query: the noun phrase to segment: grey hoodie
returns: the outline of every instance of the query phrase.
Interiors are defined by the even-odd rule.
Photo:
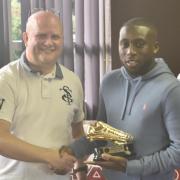
[[[129,75],[124,67],[111,72],[105,76],[101,85],[100,91],[99,112],[97,118],[99,120],[105,121],[112,126],[132,134],[135,138],[134,143],[134,151],[136,155],[135,159],[128,161],[127,166],[126,173],[110,170],[102,170],[107,180],[173,180],[173,176],[174,168],[180,167],[180,109],[179,111],[180,103],[180,84],[168,67],[162,59],[156,59],[156,66],[149,72],[142,76],[133,78]]]

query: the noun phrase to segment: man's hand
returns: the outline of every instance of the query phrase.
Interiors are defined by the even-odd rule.
[[[51,157],[51,161],[49,163],[49,167],[53,172],[57,174],[64,175],[70,172],[70,170],[71,172],[74,166],[74,163],[77,161],[75,157],[66,152],[62,150],[56,150],[55,154],[52,156]]]
[[[74,151],[73,153],[72,149],[67,146],[62,146],[59,150],[59,154],[61,157],[64,153],[74,156]]]
[[[84,163],[98,165],[102,167],[103,168],[117,170],[123,172],[127,171],[126,170],[127,163],[127,159],[122,157],[117,156],[113,156],[109,154],[103,153],[105,154],[101,154],[103,155],[101,156],[104,161],[100,161],[86,162]]]
[[[72,172],[72,175],[76,177],[75,179],[82,180],[88,179],[87,178],[87,173],[88,169],[87,165],[83,163],[83,160],[77,160],[75,164],[74,165]],[[66,154],[66,155],[68,154],[72,156],[74,156],[74,154],[72,150],[67,146],[62,146],[59,150],[60,156]],[[86,158],[88,157],[83,157]]]

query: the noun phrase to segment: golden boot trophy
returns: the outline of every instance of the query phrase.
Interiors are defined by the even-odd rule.
[[[89,124],[88,129],[87,127],[86,137],[91,141],[96,141],[98,140],[107,141],[111,142],[112,146],[101,147],[97,148],[94,149],[94,161],[98,161],[103,159],[101,159],[101,154],[103,153],[107,153],[113,155],[121,156],[125,157],[129,159],[130,158],[134,155],[133,152],[133,141],[134,137],[131,135],[127,133],[113,127],[107,124],[100,121],[97,121],[94,123]]]

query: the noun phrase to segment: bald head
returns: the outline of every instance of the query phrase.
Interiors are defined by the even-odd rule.
[[[29,17],[27,22],[26,25],[26,32],[32,31],[33,29],[33,28],[37,27],[40,22],[42,23],[43,22],[45,23],[46,22],[48,26],[48,23],[56,23],[60,28],[62,32],[62,26],[59,16],[58,16],[51,11],[44,10],[40,10],[42,11],[39,11],[33,14]]]
[[[26,47],[26,57],[32,69],[41,73],[44,74],[51,72],[61,53],[63,42],[63,32],[61,23],[59,17],[52,12],[50,11],[38,11],[30,16],[27,22],[26,27],[26,32],[23,33],[23,37],[24,43]]]

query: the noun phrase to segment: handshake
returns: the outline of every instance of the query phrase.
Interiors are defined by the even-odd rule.
[[[91,164],[98,165],[105,168],[113,169],[123,171],[126,167],[127,159],[131,159],[134,155],[133,150],[133,143],[134,137],[131,135],[125,132],[115,128],[105,123],[99,121],[95,121],[97,122],[89,124],[88,125],[86,133],[86,139],[89,140],[89,144],[91,144],[91,141],[106,141],[112,144],[111,145],[111,146],[100,147],[96,147],[94,148],[94,152],[92,151],[94,155],[94,157],[93,161],[87,161],[83,163],[85,164],[84,165],[80,165],[79,168],[73,170],[74,175],[76,172],[83,171],[87,171],[87,165],[85,165],[86,164]],[[74,154],[70,148],[70,147],[66,146],[62,146],[59,151],[59,154],[61,163],[61,167],[57,169],[52,166],[52,168],[56,174],[65,174],[72,170],[74,166],[74,165],[78,160],[76,159]],[[90,145],[84,144],[82,145],[85,147]],[[78,151],[82,150],[77,147]]]
[[[60,175],[64,175],[68,173],[72,174],[70,175],[74,175],[78,172],[87,172],[87,165],[81,163],[80,165],[79,163],[79,159],[78,161],[74,155],[74,154],[70,148],[66,146],[62,146],[58,151],[58,158],[51,159],[53,160],[48,163],[50,169],[55,173]]]

